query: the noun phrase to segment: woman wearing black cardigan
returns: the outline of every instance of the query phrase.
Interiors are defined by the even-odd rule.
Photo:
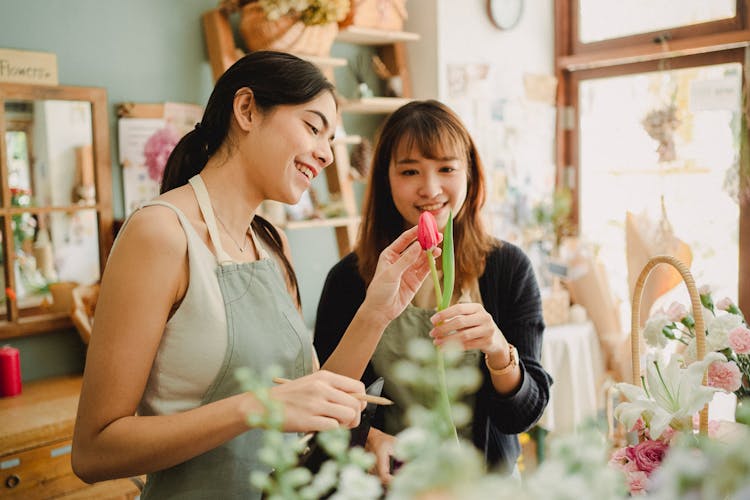
[[[425,280],[410,306],[386,328],[381,337],[363,336],[354,350],[347,366],[340,370],[350,377],[360,377],[367,385],[380,375],[385,378],[384,394],[398,404],[380,411],[367,444],[378,457],[378,473],[385,482],[389,482],[388,459],[396,433],[405,428],[404,413],[411,399],[390,377],[392,363],[406,356],[407,340],[415,337],[432,338],[437,346],[449,339],[460,341],[465,353],[462,362],[476,365],[482,371],[482,386],[467,399],[473,407],[472,423],[463,432],[483,453],[488,464],[512,472],[520,451],[517,434],[530,428],[541,416],[548,401],[551,379],[540,364],[543,324],[539,289],[529,260],[517,246],[493,239],[484,229],[479,214],[484,201],[484,175],[474,142],[456,114],[436,100],[408,103],[391,115],[385,124],[377,144],[366,195],[361,232],[355,250],[330,270],[318,306],[314,344],[323,363],[338,345],[349,322],[365,298],[366,287],[374,275],[379,253],[405,229],[416,224],[421,212],[431,211],[442,231],[452,210],[454,214],[454,244],[456,260],[456,290],[450,307],[436,314],[432,280]]]

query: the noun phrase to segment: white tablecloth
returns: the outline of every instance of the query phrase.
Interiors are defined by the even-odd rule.
[[[574,430],[576,426],[597,414],[604,404],[604,395],[601,388],[604,376],[604,362],[595,328],[591,322],[567,324],[549,327],[543,332],[542,365],[555,380],[551,388],[549,404],[538,425],[551,432],[562,433]]]

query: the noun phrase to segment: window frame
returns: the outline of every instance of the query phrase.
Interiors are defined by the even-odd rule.
[[[557,106],[559,118],[556,129],[556,183],[558,187],[568,187],[572,193],[571,227],[574,234],[579,234],[579,195],[580,165],[578,153],[579,137],[578,84],[586,79],[639,73],[658,70],[664,64],[671,69],[729,62],[739,62],[743,67],[743,89],[747,86],[748,61],[750,57],[750,0],[737,0],[736,16],[731,19],[674,28],[585,44],[577,41],[579,0],[555,0],[554,8],[555,24],[555,70],[558,81]],[[750,200],[743,200],[740,206],[739,235],[739,268],[738,305],[745,311],[750,310]]]

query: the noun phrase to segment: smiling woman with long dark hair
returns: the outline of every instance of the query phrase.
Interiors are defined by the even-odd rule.
[[[255,213],[263,199],[296,204],[315,176],[332,162],[331,146],[338,113],[332,86],[313,65],[294,56],[275,52],[254,52],[237,61],[217,82],[200,123],[177,144],[167,164],[160,196],[134,212],[122,228],[104,273],[88,354],[74,438],[72,463],[76,474],[86,481],[149,474],[142,498],[260,498],[260,492],[250,488],[250,472],[262,469],[257,455],[263,431],[248,424],[247,414],[264,411],[254,395],[241,392],[233,373],[246,366],[260,373],[275,364],[291,382],[271,388],[270,395],[284,406],[284,431],[305,432],[357,425],[363,405],[355,396],[365,393],[361,382],[318,368],[311,337],[300,316],[298,287],[283,234]],[[382,253],[378,273],[359,312],[352,318],[351,329],[378,337],[389,320],[399,315],[429,271],[416,242],[416,227],[406,231]],[[328,362],[340,369],[357,357],[345,340]]]

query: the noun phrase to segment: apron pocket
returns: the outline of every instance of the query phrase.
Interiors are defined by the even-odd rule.
[[[307,327],[296,309],[284,310],[284,315],[298,343],[298,350],[294,365],[295,376],[299,377],[312,372],[312,336],[310,331]]]

